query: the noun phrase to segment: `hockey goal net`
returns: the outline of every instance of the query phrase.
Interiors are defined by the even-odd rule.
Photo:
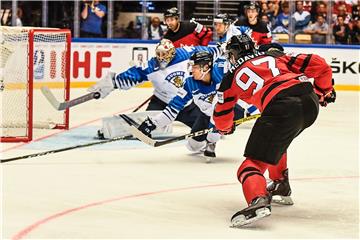
[[[45,85],[52,89],[57,99],[64,101],[69,99],[70,79],[70,54],[71,34],[69,30],[44,28],[4,27],[0,27],[0,104],[1,108],[0,125],[0,142],[10,142],[31,141],[33,136],[33,129],[41,128],[44,129],[68,129],[69,123],[69,111],[58,111],[53,108],[40,91],[40,87]]]

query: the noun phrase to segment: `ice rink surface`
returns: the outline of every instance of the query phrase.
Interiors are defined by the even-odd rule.
[[[216,151],[218,158],[212,163],[206,164],[202,156],[189,153],[182,142],[154,148],[134,140],[126,140],[1,164],[2,184],[2,221],[1,238],[6,239],[72,239],[177,238],[256,239],[323,238],[330,239],[359,238],[359,92],[338,92],[336,103],[322,109],[316,123],[295,139],[288,151],[288,164],[294,206],[273,206],[271,216],[242,229],[230,228],[230,216],[246,206],[241,187],[236,178],[236,172],[243,159],[242,155],[253,122],[240,126],[234,134],[218,142]],[[114,92],[107,99],[88,102],[73,108],[70,113],[71,127],[69,131],[37,131],[34,142],[27,144],[2,144],[2,159],[90,142],[101,124],[100,119],[118,113],[128,113],[151,95],[151,89],[134,89],[124,92]],[[187,128],[178,124],[174,126],[175,134],[188,132]],[[72,90],[72,98],[85,93],[84,89]]]

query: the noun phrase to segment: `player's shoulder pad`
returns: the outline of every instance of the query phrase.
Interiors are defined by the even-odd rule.
[[[219,87],[218,91],[223,92],[224,92],[229,89],[231,88],[233,80],[234,74],[235,73],[229,72],[227,72],[223,77],[221,83],[220,87]]]

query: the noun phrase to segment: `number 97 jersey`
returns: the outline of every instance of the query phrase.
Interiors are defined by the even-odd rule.
[[[223,79],[217,93],[218,97],[218,101],[215,107],[214,120],[218,119],[222,122],[229,124],[232,123],[233,112],[232,110],[238,99],[254,105],[262,112],[266,106],[276,94],[285,89],[308,80],[308,78],[314,78],[314,82],[321,86],[324,89],[331,87],[331,80],[332,74],[330,66],[326,63],[324,59],[317,55],[313,54],[302,54],[292,55],[277,51],[269,52],[256,52],[239,58],[236,62],[229,70]]]

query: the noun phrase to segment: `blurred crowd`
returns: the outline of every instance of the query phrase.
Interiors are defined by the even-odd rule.
[[[359,32],[360,26],[360,0],[295,1],[283,0],[275,0],[271,1],[263,0],[257,1],[241,1],[240,7],[244,4],[251,2],[255,3],[258,8],[258,15],[259,21],[265,22],[275,41],[284,42],[289,42],[289,36],[294,36],[295,42],[306,43],[318,43],[322,44],[329,43],[326,38],[330,36],[330,43],[341,44],[360,44],[360,38]],[[166,33],[167,27],[162,16],[163,10],[155,7],[153,14],[146,17],[146,26],[143,26],[145,20],[134,19],[130,19],[125,22],[122,18],[122,14],[132,8],[131,2],[123,2],[115,4],[114,15],[114,22],[112,26],[112,38],[119,38],[148,39],[156,40],[161,39]],[[80,37],[106,37],[107,27],[106,20],[108,16],[107,1],[87,0],[83,0],[80,5],[79,13],[80,23]],[[53,15],[49,18],[48,27],[62,27],[74,29],[74,3],[65,1],[64,2],[50,1],[48,11]],[[16,26],[42,26],[41,21],[41,2],[19,1],[16,14]],[[12,25],[11,1],[3,1],[1,12],[1,25]],[[187,15],[184,19],[191,19],[188,16],[195,13],[194,2],[187,3],[185,0],[184,7]],[[243,9],[239,9],[238,16],[232,18],[239,19],[245,18]],[[166,9],[169,4],[176,5],[176,2],[160,2]],[[218,37],[214,34],[214,41]],[[213,29],[214,25],[209,27]],[[214,16],[207,16],[210,18]]]

